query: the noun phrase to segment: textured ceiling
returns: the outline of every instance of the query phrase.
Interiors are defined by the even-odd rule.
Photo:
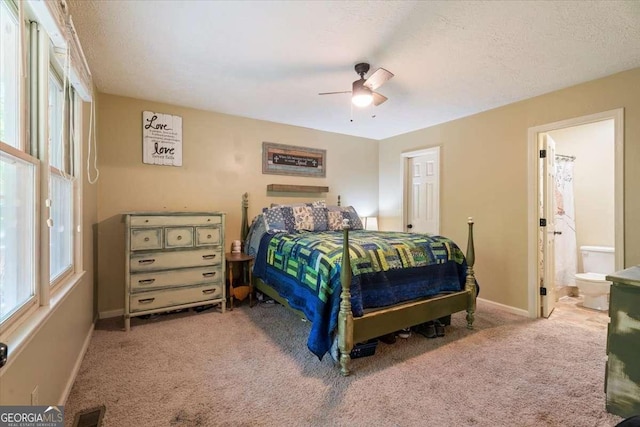
[[[448,1],[412,2],[352,1],[348,2],[298,1],[271,2],[263,1],[70,1],[70,10],[97,87],[102,92],[162,102],[252,118],[377,139],[397,135],[640,66],[640,1],[539,1]],[[318,92],[349,90],[358,77],[352,67],[358,62],[369,62],[373,70],[382,66],[396,75],[377,91],[390,98],[384,105],[351,110],[349,94],[318,96]]]

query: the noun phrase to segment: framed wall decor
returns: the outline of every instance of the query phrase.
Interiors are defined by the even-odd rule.
[[[143,163],[156,165],[177,166],[182,166],[182,119],[180,116],[144,111],[142,124],[143,126]]]
[[[326,177],[326,150],[320,149],[286,145],[267,142],[263,142],[263,157],[262,170],[263,174],[290,175],[296,176],[319,177]]]

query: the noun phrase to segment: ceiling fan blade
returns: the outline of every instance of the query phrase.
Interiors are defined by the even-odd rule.
[[[325,95],[338,94],[351,93],[351,91],[341,91],[337,92],[332,92],[318,93],[318,95]]]
[[[373,102],[374,106],[377,106],[385,102],[388,98],[378,93],[374,92],[372,92],[373,98]]]
[[[383,68],[379,68],[364,82],[364,86],[370,88],[368,89],[374,90],[378,88],[383,85],[383,84],[394,76],[394,74]]]

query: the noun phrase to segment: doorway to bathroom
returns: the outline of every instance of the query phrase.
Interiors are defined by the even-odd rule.
[[[561,298],[563,307],[567,307],[567,299],[578,311],[583,308],[584,288],[583,281],[576,282],[576,274],[584,272],[582,249],[613,250],[610,273],[623,268],[623,125],[623,110],[621,109],[529,128],[530,181],[529,196],[529,313],[531,317],[549,317]]]

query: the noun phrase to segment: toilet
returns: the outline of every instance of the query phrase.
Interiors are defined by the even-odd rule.
[[[575,275],[575,281],[580,293],[584,298],[583,306],[593,309],[600,310],[608,310],[609,305],[608,300],[611,282],[605,280],[605,275],[615,272],[615,252],[613,247],[595,246],[581,246],[580,250],[583,263],[583,267],[584,273],[579,273]]]

